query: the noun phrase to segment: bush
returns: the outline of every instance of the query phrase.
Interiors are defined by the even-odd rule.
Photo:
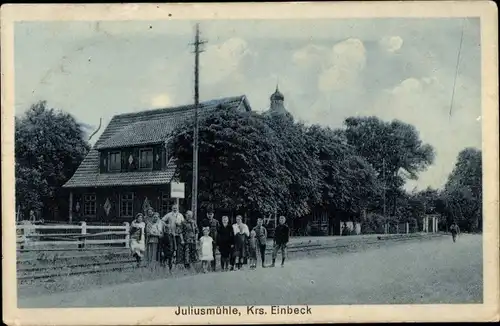
[[[379,234],[384,233],[384,226],[386,222],[386,218],[383,216],[379,214],[371,214],[367,215],[366,220],[362,223],[361,228],[361,233],[366,234]]]

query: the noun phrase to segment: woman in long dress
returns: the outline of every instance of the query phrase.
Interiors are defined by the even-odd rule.
[[[234,240],[234,252],[236,267],[240,270],[245,260],[247,257],[247,241],[250,234],[248,227],[245,223],[242,222],[242,215],[238,215],[236,218],[236,222],[233,226],[235,242]],[[234,270],[234,267],[230,268]]]
[[[145,224],[143,220],[143,214],[140,213],[136,215],[136,219],[131,223],[130,232],[130,248],[132,252],[133,257],[136,259],[138,268],[140,266],[142,258],[144,254],[145,250]]]
[[[147,260],[148,264],[152,266],[157,264],[156,263],[160,261],[159,241],[163,234],[164,224],[161,220],[158,213],[154,213],[153,220],[151,223],[147,224],[146,228],[147,236]]]
[[[182,224],[181,229],[182,236],[184,241],[184,264],[185,268],[190,269],[191,265],[197,262],[198,260],[197,244],[198,240],[198,227],[196,222],[193,218],[193,214],[192,211],[186,211],[186,218]]]

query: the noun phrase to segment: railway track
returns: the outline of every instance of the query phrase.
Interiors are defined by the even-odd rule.
[[[97,262],[88,262],[72,264],[26,267],[18,266],[17,275],[18,280],[24,281],[29,280],[48,280],[60,277],[65,277],[85,274],[106,273],[120,271],[124,271],[136,269],[135,261],[131,259],[129,255],[125,253],[120,253],[116,256],[124,256],[124,258],[109,261]],[[310,244],[306,244],[291,246],[287,249],[288,254],[326,251],[334,249],[349,248],[356,248],[362,246],[370,246],[376,244],[385,244],[387,239],[391,242],[409,241],[422,238],[423,237],[413,236],[402,237],[392,237],[366,240],[366,241],[352,243]],[[266,248],[266,256],[272,254],[272,248]],[[79,257],[68,256],[63,259],[75,259]],[[425,237],[427,238],[442,236],[437,234]],[[81,258],[88,258],[92,256],[81,256]]]

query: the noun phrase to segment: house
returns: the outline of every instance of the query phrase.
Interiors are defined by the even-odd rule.
[[[112,119],[96,143],[71,178],[63,187],[69,190],[69,221],[84,220],[88,222],[121,222],[130,221],[137,213],[142,212],[149,207],[163,215],[169,211],[174,201],[170,196],[170,183],[176,171],[176,163],[171,151],[169,138],[172,131],[181,123],[194,117],[194,105],[183,106],[116,115]],[[215,110],[224,110],[233,109],[245,111],[252,111],[246,96],[239,96],[202,102],[199,106],[199,116]],[[187,209],[190,203],[185,203],[181,200],[180,205]]]

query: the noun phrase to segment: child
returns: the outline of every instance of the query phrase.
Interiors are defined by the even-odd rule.
[[[210,227],[204,227],[203,230],[203,235],[200,239],[201,251],[201,257],[202,263],[203,273],[206,273],[208,268],[209,263],[214,260],[213,249],[213,244],[214,240],[209,235],[210,231]]]
[[[286,254],[286,247],[289,240],[289,227],[285,224],[286,220],[285,216],[280,216],[279,221],[279,225],[276,227],[274,237],[274,247],[272,259],[272,263],[271,267],[275,267],[275,262],[278,250],[281,250],[282,257],[282,261],[281,266],[284,267],[284,265]]]
[[[136,215],[136,219],[131,223],[130,232],[130,248],[132,252],[133,256],[137,262],[137,266],[140,267],[141,262],[143,255],[145,251],[145,224],[143,220],[143,214],[140,213]]]
[[[250,237],[248,241],[249,255],[249,261],[250,269],[254,269],[256,268],[257,260],[257,241],[256,234],[255,230],[251,230]]]
[[[168,263],[169,270],[171,273],[173,262],[173,256],[177,249],[175,236],[172,227],[168,224],[164,224],[164,230],[162,238],[160,239],[161,247],[161,265],[164,266]]]
[[[229,220],[228,216],[222,216],[222,223],[219,227],[217,234],[218,235],[217,244],[221,257],[221,267],[222,271],[228,271],[229,269],[230,258],[231,254],[231,250],[234,244],[234,234],[233,227],[229,224]]]

